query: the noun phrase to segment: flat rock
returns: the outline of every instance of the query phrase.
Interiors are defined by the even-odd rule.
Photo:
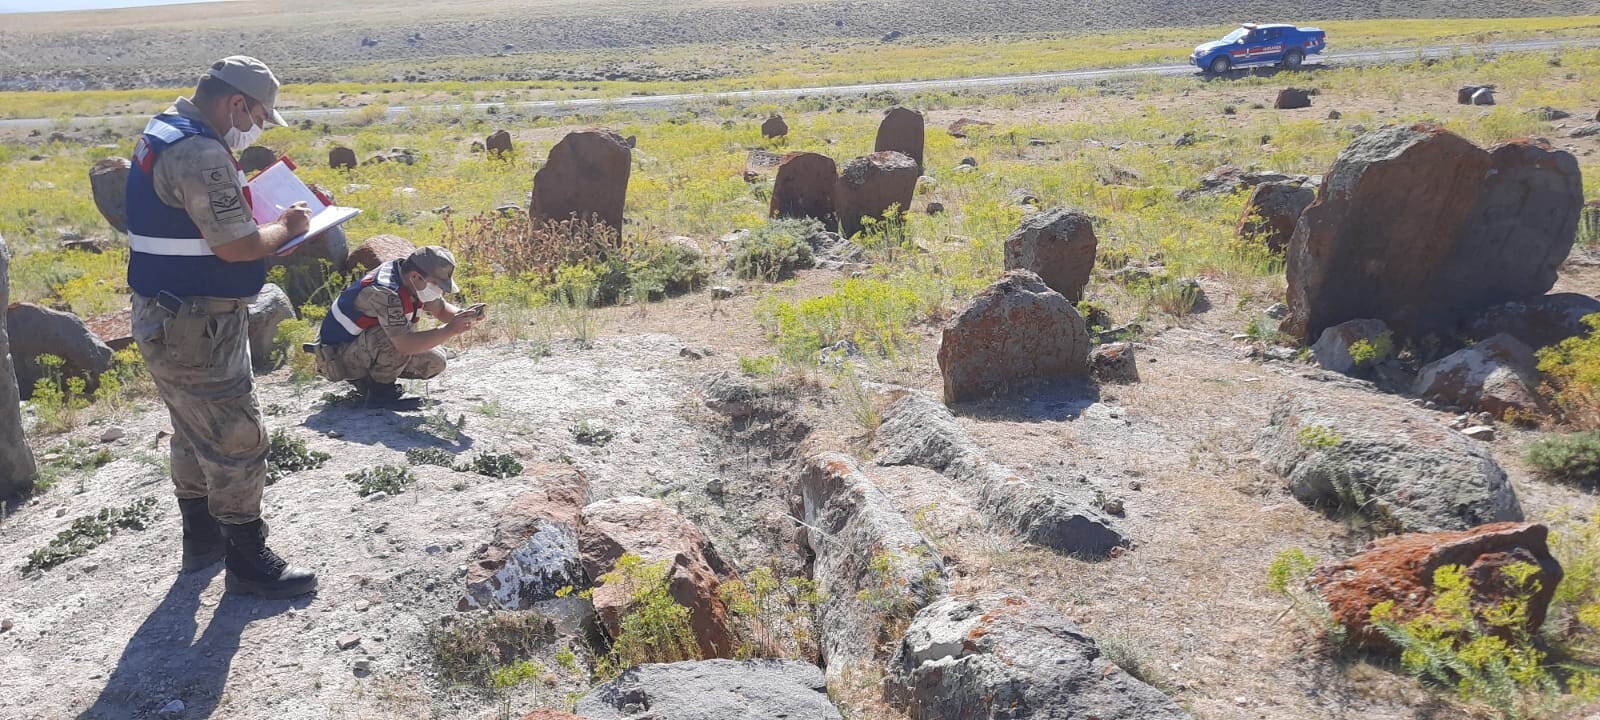
[[[19,391],[23,399],[31,399],[34,386],[45,375],[37,359],[42,355],[52,355],[64,361],[63,377],[85,377],[88,391],[92,392],[98,385],[98,377],[109,369],[113,351],[89,330],[78,316],[28,303],[20,303],[7,308],[5,325],[9,335],[11,358]]]
[[[1537,360],[1532,349],[1510,335],[1498,334],[1421,368],[1413,390],[1414,394],[1439,401],[1443,404],[1489,413],[1492,417],[1503,418],[1508,412],[1539,413],[1545,410],[1545,403],[1538,393],[1539,379]]]
[[[828,699],[826,683],[820,670],[815,665],[793,660],[762,659],[741,661],[719,660],[641,665],[600,686],[576,703],[575,713],[589,720],[724,720],[788,719],[795,720],[841,720],[842,716]]]
[[[1588,335],[1593,330],[1582,321],[1588,315],[1600,313],[1600,301],[1591,296],[1575,293],[1558,293],[1504,303],[1487,309],[1464,325],[1461,332],[1469,338],[1484,339],[1502,333],[1510,335],[1531,348],[1538,349],[1558,344],[1568,338]]]
[[[489,609],[506,610],[534,610],[552,619],[563,632],[574,633],[593,612],[577,592],[589,587],[590,580],[582,561],[577,534],[581,510],[589,501],[589,482],[581,472],[565,464],[537,464],[524,469],[522,479],[537,488],[522,494],[495,515],[494,538],[468,568],[464,593],[457,610]]]

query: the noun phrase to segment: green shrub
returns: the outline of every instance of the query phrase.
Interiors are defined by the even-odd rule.
[[[1391,333],[1386,331],[1371,339],[1360,339],[1351,344],[1349,350],[1352,359],[1358,367],[1371,367],[1384,362],[1393,357],[1394,347]]]
[[[432,465],[453,469],[455,464],[455,454],[441,448],[425,448],[420,447],[407,449],[406,454],[407,461],[411,465]]]
[[[1269,590],[1290,600],[1292,610],[1320,636],[1332,644],[1341,645],[1347,641],[1347,630],[1335,621],[1324,600],[1308,587],[1307,580],[1317,561],[1296,547],[1279,552],[1269,567],[1267,586]]]
[[[756,309],[757,318],[777,346],[778,354],[787,362],[800,366],[813,365],[817,352],[823,347],[848,340],[870,355],[889,358],[915,353],[920,339],[911,327],[930,318],[933,310],[915,290],[901,283],[865,278],[839,281],[831,294],[790,302],[768,297],[759,302]]]
[[[267,473],[266,484],[271,485],[296,472],[321,468],[332,456],[326,452],[309,450],[304,440],[293,437],[285,430],[280,429],[273,432],[270,437],[267,459]]]
[[[22,569],[24,574],[46,570],[72,559],[86,555],[89,551],[108,540],[119,529],[144,530],[152,521],[152,511],[157,501],[152,496],[135,501],[125,508],[103,508],[95,514],[77,517],[68,528],[58,533],[45,547],[30,553]]]
[[[1552,404],[1567,422],[1583,430],[1600,429],[1600,313],[1582,318],[1589,330],[1587,334],[1566,339],[1557,345],[1538,350],[1539,370],[1546,375],[1547,382],[1546,393],[1551,397]]]
[[[776,374],[780,359],[773,355],[763,355],[761,356],[741,356],[738,363],[742,374],[753,377],[769,377]]]
[[[391,496],[403,493],[408,486],[415,484],[416,479],[409,469],[398,466],[385,465],[366,469],[346,475],[346,480],[357,484],[357,491],[360,496],[365,497],[381,492]]]
[[[1312,451],[1319,451],[1335,447],[1344,440],[1336,431],[1329,427],[1320,425],[1308,425],[1300,428],[1297,433],[1297,442],[1305,449]]]
[[[430,630],[428,637],[435,665],[446,684],[500,689],[521,682],[538,667],[536,663],[527,662],[540,647],[554,640],[557,635],[552,622],[536,613],[493,612],[485,614],[466,614],[449,616],[446,623]]]
[[[483,452],[473,458],[471,462],[456,469],[463,471],[469,471],[489,477],[503,479],[517,476],[524,470],[523,466],[512,454],[506,454]]]
[[[625,554],[617,561],[615,569],[599,578],[598,586],[619,587],[630,600],[619,622],[616,637],[612,638],[610,652],[598,663],[597,672],[603,677],[611,677],[637,665],[649,663],[666,663],[701,659],[701,652],[690,622],[689,610],[675,601],[670,592],[670,576],[667,563],[647,563],[637,555]]]
[[[89,406],[89,397],[86,378],[76,376],[65,375],[65,362],[62,358],[48,354],[40,354],[36,359],[42,375],[36,382],[32,390],[31,401],[38,419],[37,431],[48,434],[64,432],[78,426],[80,412]]]
[[[296,383],[309,383],[317,378],[316,356],[303,350],[302,345],[316,341],[318,336],[318,328],[311,320],[303,318],[283,320],[276,329],[272,359],[274,367],[288,364],[290,371],[290,380]]]
[[[1527,462],[1544,476],[1555,480],[1592,487],[1600,481],[1600,429],[1564,435],[1545,435],[1530,445],[1525,457]]]
[[[615,436],[615,432],[601,425],[592,423],[586,418],[579,418],[570,430],[575,440],[582,444],[602,446],[610,442]]]
[[[746,573],[743,577],[720,584],[717,593],[727,608],[737,639],[736,657],[743,659],[761,657],[811,660],[819,655],[818,639],[821,635],[815,610],[827,599],[815,581],[802,577],[778,578],[770,568],[760,567]]]
[[[745,279],[760,279],[773,282],[792,276],[795,270],[812,267],[813,255],[808,239],[824,229],[816,220],[774,220],[742,237],[731,250],[729,265],[738,277]]]

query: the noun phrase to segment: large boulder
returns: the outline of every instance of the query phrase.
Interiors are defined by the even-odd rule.
[[[1316,191],[1295,182],[1275,182],[1257,185],[1247,201],[1245,209],[1236,230],[1237,238],[1261,243],[1273,253],[1280,254],[1286,250],[1301,214],[1316,199]]]
[[[1315,567],[1307,582],[1325,601],[1332,619],[1344,627],[1355,644],[1369,650],[1396,652],[1394,645],[1371,623],[1371,610],[1382,602],[1394,602],[1395,619],[1402,623],[1434,609],[1436,572],[1447,565],[1464,567],[1471,588],[1472,608],[1481,617],[1485,611],[1522,594],[1504,571],[1510,564],[1525,563],[1539,569],[1531,578],[1538,586],[1528,599],[1525,630],[1533,635],[1544,622],[1550,602],[1565,573],[1548,548],[1548,530],[1544,525],[1509,523],[1487,524],[1464,531],[1410,534],[1378,539],[1351,558]]]
[[[1302,215],[1287,252],[1288,300],[1291,312],[1281,328],[1288,334],[1310,340],[1327,327],[1355,318],[1382,318],[1403,340],[1453,330],[1461,319],[1498,303],[1541,296],[1554,283],[1556,270],[1571,249],[1582,204],[1581,179],[1573,156],[1533,141],[1514,142],[1486,152],[1461,137],[1432,125],[1385,128],[1360,137],[1341,154],[1324,182],[1318,199]]]
[[[12,305],[5,313],[10,342],[10,353],[19,390],[23,399],[29,399],[37,381],[45,376],[37,358],[41,355],[52,355],[64,360],[63,377],[83,377],[90,392],[97,388],[99,376],[109,369],[113,352],[108,346],[88,330],[81,319],[70,313],[62,312],[27,303]]]
[[[901,107],[896,107],[889,111],[880,124],[875,141],[874,152],[894,151],[912,157],[920,169],[924,164],[925,120],[921,113]]]
[[[1387,531],[1424,532],[1465,529],[1487,523],[1522,520],[1523,512],[1504,471],[1482,446],[1418,409],[1385,403],[1382,399],[1357,396],[1331,398],[1299,394],[1288,394],[1275,403],[1269,423],[1258,437],[1254,448],[1266,467],[1286,480],[1293,496],[1309,506],[1355,512]]]
[[[1297,88],[1285,88],[1279,92],[1275,99],[1274,108],[1281,110],[1303,109],[1312,107],[1311,92],[1305,89]]]
[[[379,235],[371,238],[349,254],[347,266],[356,274],[363,274],[386,262],[407,257],[417,248],[409,241],[394,235]]]
[[[622,232],[625,203],[632,162],[632,151],[622,136],[610,130],[591,129],[570,133],[552,148],[546,163],[535,175],[530,215],[542,221],[561,222],[576,218],[584,222],[595,221],[606,224],[618,233]]]
[[[278,160],[278,153],[270,148],[252,145],[239,153],[240,170],[248,174],[260,172],[274,163]]]
[[[1087,214],[1058,208],[1026,217],[1004,244],[1004,265],[1006,270],[1028,270],[1039,276],[1049,288],[1075,303],[1083,299],[1084,291],[1094,267],[1098,242],[1093,229],[1093,220]]]
[[[1536,358],[1532,349],[1510,335],[1498,334],[1421,368],[1413,390],[1416,395],[1437,399],[1445,404],[1488,413],[1496,417],[1504,417],[1509,413],[1536,414],[1546,409],[1537,391],[1539,380]]]
[[[465,595],[458,602],[458,609],[533,610],[553,619],[563,632],[576,633],[592,611],[577,591],[589,587],[590,581],[582,561],[577,532],[581,510],[589,502],[589,483],[582,473],[565,464],[541,464],[524,469],[524,478],[538,488],[520,495],[495,515],[493,538],[467,570]]]
[[[1312,353],[1319,365],[1325,369],[1342,374],[1350,374],[1393,358],[1393,340],[1388,326],[1381,320],[1359,319],[1326,328],[1312,347]],[[1362,342],[1368,350],[1359,358],[1354,350]]]
[[[297,318],[294,307],[286,292],[274,284],[266,283],[258,294],[256,300],[249,306],[248,323],[248,338],[252,365],[258,370],[268,370],[272,368],[272,354],[277,349],[276,340],[278,326],[284,321]]]
[[[484,147],[490,155],[505,155],[514,152],[512,137],[508,131],[501,129],[487,136]]]
[[[865,218],[886,219],[891,207],[897,208],[897,215],[903,215],[911,206],[920,174],[920,166],[914,158],[899,152],[885,151],[854,159],[847,163],[841,173],[834,192],[834,204],[838,217],[841,235],[852,237],[863,229]]]
[[[896,649],[883,683],[885,699],[916,720],[989,720],[1002,717],[1020,720],[1176,720],[1190,718],[1173,700],[1125,672],[1103,657],[1094,640],[1050,606],[1017,594],[989,593],[969,599],[946,597],[920,611]]]
[[[908,520],[847,454],[825,452],[808,460],[801,472],[795,494],[800,502],[791,512],[804,526],[805,542],[815,556],[813,574],[826,598],[818,609],[821,652],[831,678],[861,663],[877,665],[876,649],[895,639],[889,635],[896,619],[903,620],[944,592],[946,582],[940,553]]]
[[[599,686],[576,703],[575,712],[587,720],[720,720],[790,719],[797,720],[841,720],[841,713],[831,704],[822,672],[814,665],[796,660],[761,659],[744,661],[718,660],[641,665],[623,672],[619,677]]]
[[[769,117],[761,126],[761,131],[764,138],[769,139],[776,139],[784,137],[788,134],[789,130],[788,126],[784,120],[780,115],[774,114]]]
[[[1510,335],[1531,348],[1538,349],[1558,344],[1566,339],[1589,334],[1593,330],[1582,321],[1585,316],[1600,313],[1600,301],[1590,296],[1576,293],[1560,293],[1505,303],[1490,308],[1467,322],[1460,332],[1470,338],[1486,338],[1502,333]]]
[[[10,352],[9,335],[5,316],[0,314],[0,502],[26,494],[31,490],[38,475],[37,463],[24,433],[20,409],[20,396]],[[8,306],[9,290],[9,251],[4,239],[0,236],[0,307]]]
[[[639,497],[620,497],[595,502],[582,510],[577,536],[584,569],[597,582],[615,568],[622,555],[634,555],[651,564],[665,564],[672,599],[689,610],[689,620],[703,657],[732,657],[737,642],[724,604],[717,594],[721,578],[733,574],[707,538],[693,523],[658,500]],[[613,638],[619,634],[621,620],[632,601],[625,583],[608,583],[595,588],[592,599],[596,611]]]
[[[354,150],[343,146],[335,146],[329,150],[328,161],[329,167],[335,169],[352,169],[357,167],[358,161]]]
[[[1048,287],[1038,275],[1025,270],[1012,270],[981,292],[945,326],[937,358],[943,377],[945,401],[953,403],[987,397],[1031,381],[1088,374],[1090,343],[1083,319],[1068,299]]]
[[[97,161],[92,167],[89,174],[92,194],[96,207],[109,224],[119,232],[126,232],[126,186],[132,164],[126,158],[107,158]]]
[[[814,218],[831,227],[837,222],[834,195],[838,181],[837,167],[832,159],[816,153],[797,152],[786,155],[778,166],[769,208],[769,216],[777,218]]]

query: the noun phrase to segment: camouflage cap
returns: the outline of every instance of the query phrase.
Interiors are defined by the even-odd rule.
[[[425,246],[415,250],[407,257],[407,263],[430,279],[447,293],[456,293],[460,290],[453,280],[453,272],[456,266],[456,262],[452,254],[445,248],[438,246]]]
[[[207,74],[223,81],[265,106],[271,123],[278,126],[288,125],[275,108],[276,98],[281,84],[270,69],[261,61],[249,56],[237,55],[219,60],[211,66]]]

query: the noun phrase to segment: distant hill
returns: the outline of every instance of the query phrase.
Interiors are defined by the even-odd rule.
[[[859,0],[688,0],[671,4],[642,0],[526,0],[420,0],[313,2],[306,0],[257,0],[246,3],[221,3],[120,10],[6,16],[0,31],[0,77],[70,77],[75,73],[120,87],[166,84],[219,57],[238,52],[256,54],[277,66],[365,64],[426,58],[494,55],[510,47],[516,53],[697,44],[801,43],[852,38],[875,38],[897,31],[912,39],[920,35],[981,35],[1050,32],[1092,32],[1133,28],[1223,24],[1249,20],[1307,23],[1368,18],[1446,18],[1600,14],[1600,0],[1237,0],[1228,3],[1181,0],[894,0],[867,3]]]

